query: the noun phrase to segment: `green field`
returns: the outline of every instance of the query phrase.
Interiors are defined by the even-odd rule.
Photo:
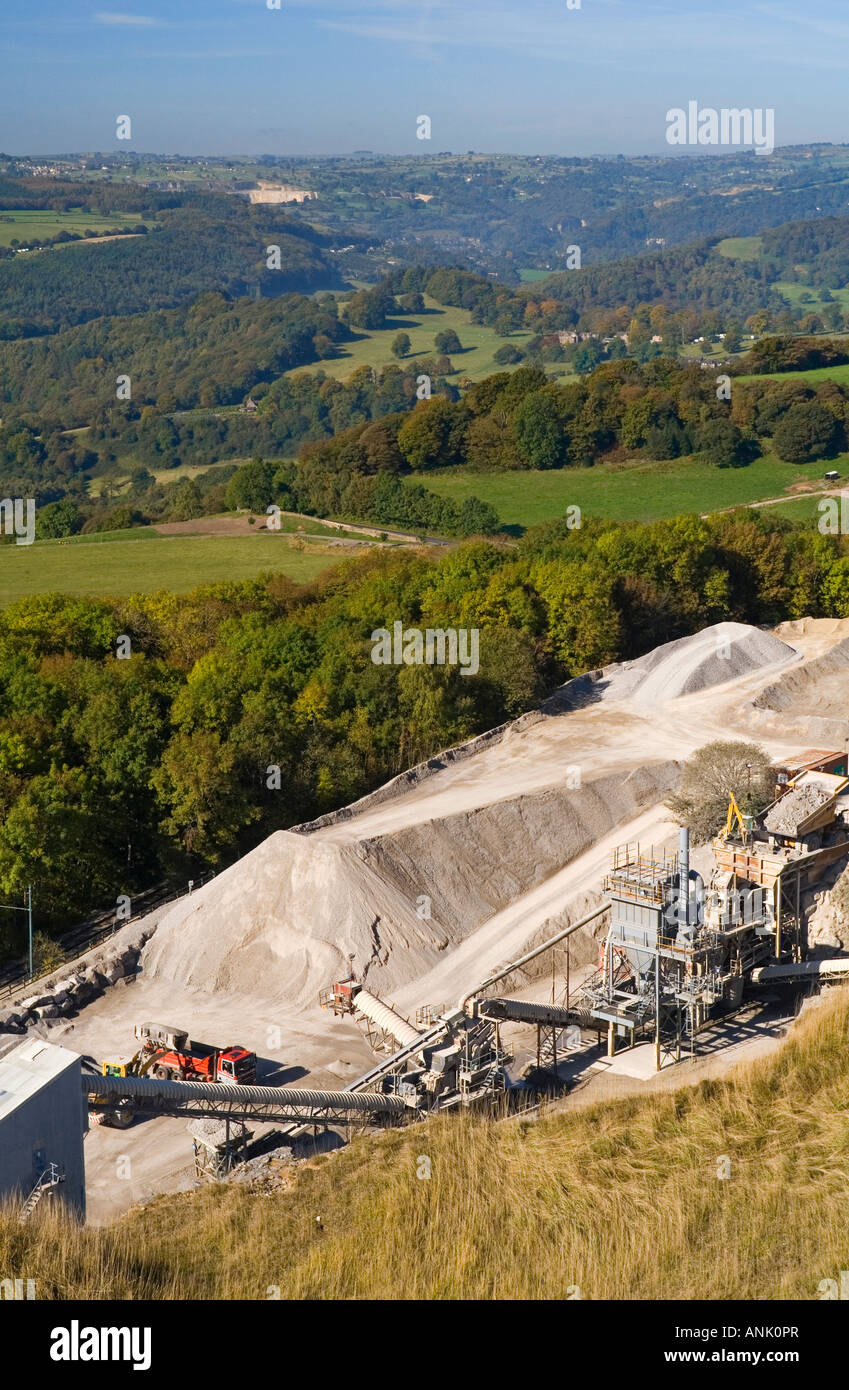
[[[785,297],[794,307],[808,313],[820,313],[829,307],[828,302],[823,300],[817,289],[804,283],[777,281],[770,286]],[[849,312],[849,288],[838,288],[832,285],[831,294],[843,313]],[[807,294],[810,298],[804,299]]]
[[[819,509],[819,505],[824,499],[820,496],[808,496],[787,500],[765,508],[766,514],[770,517],[774,515],[785,517],[796,522],[816,527],[824,514]],[[849,480],[845,480],[844,487],[849,487]],[[846,511],[846,504],[843,504],[843,510]]]
[[[800,309],[813,313],[820,313],[828,307],[828,301],[824,301],[816,287],[795,281],[789,282],[779,280],[772,283],[771,288],[787,299],[794,309]],[[760,259],[763,246],[763,238],[759,236],[727,238],[716,245],[718,252],[727,258],[750,262]],[[830,291],[843,313],[849,312],[849,287],[841,288],[831,285]]]
[[[0,244],[8,247],[14,239],[26,246],[30,239],[52,237],[63,231],[83,235],[87,229],[105,235],[114,229],[142,221],[139,213],[119,212],[107,218],[79,210],[60,212],[49,210],[24,210],[2,209],[0,216]]]
[[[734,380],[741,382],[750,382],[768,379],[788,381],[798,377],[815,384],[826,381],[833,381],[845,386],[849,384],[849,364],[840,364],[835,366],[805,370],[764,373],[742,376]]]
[[[735,237],[727,238],[718,243],[716,248],[719,253],[727,258],[748,261],[755,261],[761,256],[763,241],[761,236],[750,236],[748,237]]]
[[[105,489],[113,489],[113,501],[119,502],[130,483],[132,470],[142,467],[148,468],[157,483],[168,484],[182,481],[187,478],[197,478],[215,469],[231,465],[237,467],[249,461],[246,456],[222,460],[207,464],[183,464],[174,468],[152,468],[131,450],[120,456],[114,466],[114,471],[95,473],[89,479],[87,490],[89,497],[100,497]]]
[[[613,465],[545,471],[516,471],[488,474],[456,469],[436,471],[416,478],[431,490],[458,503],[473,495],[494,505],[503,524],[526,527],[563,516],[570,505],[579,505],[586,516],[646,521],[684,513],[717,511],[782,494],[794,481],[821,479],[827,468],[849,474],[849,453],[832,460],[802,465],[787,464],[768,454],[744,468],[720,469],[685,458],[663,463],[642,461],[623,466]]]
[[[306,582],[345,557],[341,550],[333,554],[302,552],[291,547],[282,535],[262,535],[243,537],[191,536],[186,535],[161,537],[152,532],[142,539],[131,531],[104,536],[80,538],[75,542],[42,541],[29,546],[0,545],[0,606],[35,593],[58,591],[76,594],[113,596],[164,589],[184,593],[199,585],[221,581],[248,579],[267,569],[283,573],[297,582]]]
[[[496,350],[508,343],[520,348],[533,336],[530,332],[516,332],[505,338],[498,336],[493,328],[472,323],[470,311],[459,308],[441,306],[426,296],[427,313],[418,315],[400,315],[391,321],[388,328],[374,331],[356,330],[358,335],[355,341],[340,345],[341,356],[307,367],[294,368],[288,375],[307,370],[312,373],[320,369],[335,380],[345,380],[359,367],[366,365],[376,367],[395,365],[410,371],[414,369],[417,357],[434,357],[438,355],[434,342],[435,335],[446,329],[455,329],[464,350],[450,355],[456,369],[455,380],[462,375],[475,380],[506,369],[493,360]],[[408,333],[412,346],[409,355],[399,362],[391,353],[392,342],[399,331]]]

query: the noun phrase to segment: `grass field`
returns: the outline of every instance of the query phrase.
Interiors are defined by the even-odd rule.
[[[735,237],[727,238],[719,242],[716,249],[722,255],[728,258],[749,261],[756,261],[761,256],[763,241],[761,236],[751,236],[749,237]]]
[[[802,378],[814,384],[828,380],[833,381],[845,386],[849,384],[849,364],[840,364],[835,366],[805,370],[765,373],[743,376],[735,379],[741,382],[757,381],[767,379],[786,381],[795,378]]]
[[[142,221],[139,213],[119,212],[107,218],[79,210],[60,212],[49,210],[23,210],[1,209],[0,219],[10,218],[11,221],[0,220],[0,245],[7,246],[15,239],[25,246],[31,238],[53,237],[63,230],[81,235],[88,229],[104,235],[113,229]]]
[[[770,287],[787,299],[793,307],[818,314],[828,307],[829,301],[824,301],[816,287],[797,282],[775,281]],[[763,238],[759,236],[749,237],[727,238],[716,245],[718,252],[728,258],[751,262],[756,261],[762,256]],[[843,313],[849,312],[849,287],[841,288],[831,285],[830,288],[833,298],[838,304]]]
[[[742,469],[720,469],[685,458],[663,463],[645,461],[623,466],[599,465],[593,468],[484,474],[461,470],[441,470],[417,477],[427,488],[458,503],[473,495],[494,505],[504,525],[528,526],[563,516],[570,505],[579,505],[586,516],[646,521],[687,512],[710,512],[779,495],[793,482],[820,480],[828,467],[849,474],[849,453],[832,460],[804,465],[787,464],[768,454]]]
[[[472,323],[470,311],[438,305],[426,297],[427,313],[420,315],[403,315],[391,320],[389,328],[368,332],[359,329],[357,341],[341,345],[342,356],[307,367],[294,368],[289,375],[307,370],[313,373],[319,368],[336,380],[344,380],[362,365],[380,367],[395,365],[410,370],[414,368],[417,357],[434,357],[438,355],[434,342],[435,334],[450,328],[457,333],[464,350],[450,355],[456,371],[455,379],[464,375],[475,381],[505,368],[494,361],[494,352],[509,342],[520,349],[533,335],[529,332],[515,332],[505,339],[497,335],[493,328]],[[392,342],[400,330],[408,333],[412,345],[410,354],[399,362],[391,353]]]
[[[819,496],[797,498],[780,502],[765,509],[768,516],[782,516],[799,523],[803,523],[810,526],[817,526],[824,515],[819,505],[824,499]],[[844,490],[849,498],[849,479],[844,482]],[[848,503],[842,503],[843,513],[847,514]]]
[[[145,466],[131,453],[120,458],[116,467],[127,472],[94,475],[89,481],[88,494],[93,497],[99,496],[105,486],[126,486],[130,480],[131,471],[138,467]],[[186,464],[172,469],[150,469],[157,483],[168,483],[180,481],[188,477],[195,477],[221,465],[217,463],[199,465]],[[249,460],[243,458],[224,461],[238,466]]]
[[[553,1108],[527,1119],[499,1121],[458,1112],[377,1136],[357,1138],[346,1148],[297,1167],[284,1190],[253,1194],[246,1184],[206,1185],[195,1191],[154,1199],[104,1229],[73,1224],[42,1208],[23,1226],[11,1208],[0,1216],[0,1267],[36,1280],[38,1299],[264,1300],[270,1297],[304,1300],[555,1300],[789,1300],[817,1301],[823,1281],[849,1267],[846,1197],[849,991],[836,990],[803,1016],[776,1054],[736,1067],[728,1077],[687,1086],[683,1067],[676,1091],[650,1090],[611,1102]],[[421,1180],[421,1156],[429,1158],[427,1180]]]
[[[828,301],[824,301],[815,287],[796,282],[776,281],[770,286],[783,295],[794,307],[809,313],[820,313],[828,307]],[[849,288],[831,287],[831,294],[844,314],[849,310]],[[811,299],[803,299],[807,295]]]
[[[283,534],[240,537],[200,536],[158,536],[152,532],[139,539],[139,532],[126,532],[97,537],[76,538],[76,542],[41,541],[30,546],[0,545],[0,604],[4,605],[31,594],[54,591],[85,595],[119,595],[163,589],[184,593],[201,584],[250,578],[267,569],[283,573],[297,582],[306,582],[345,557],[343,549],[313,553],[292,548]]]

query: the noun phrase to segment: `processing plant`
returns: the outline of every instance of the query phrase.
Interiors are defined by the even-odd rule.
[[[611,914],[599,972],[582,990],[582,1001],[594,1021],[607,1029],[609,1055],[613,1055],[619,1038],[632,1046],[637,1040],[653,1038],[658,1070],[665,1055],[679,1060],[684,1050],[694,1053],[696,1034],[710,1022],[741,1009],[746,986],[811,978],[824,980],[847,974],[847,960],[808,960],[804,902],[830,866],[849,853],[849,777],[809,767],[777,787],[778,797],[757,817],[743,815],[732,793],[724,833],[713,841],[714,869],[708,884],[690,866],[690,830],[682,828],[677,853],[628,843],[616,849],[605,885]]]

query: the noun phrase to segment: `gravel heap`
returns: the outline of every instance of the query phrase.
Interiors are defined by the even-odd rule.
[[[653,709],[669,700],[697,693],[763,670],[778,669],[798,659],[796,650],[770,633],[749,625],[735,622],[724,622],[661,646],[639,659],[612,669],[605,698],[630,699],[642,709]]]
[[[832,799],[833,794],[821,786],[808,783],[788,793],[775,804],[766,816],[764,824],[768,831],[784,835],[793,835],[806,819]]]

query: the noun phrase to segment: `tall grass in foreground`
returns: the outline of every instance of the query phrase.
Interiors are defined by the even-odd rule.
[[[738,1068],[729,1079],[574,1110],[559,1109],[538,1120],[492,1121],[457,1115],[355,1142],[346,1150],[301,1169],[291,1189],[266,1196],[224,1185],[164,1198],[102,1230],[77,1228],[48,1213],[22,1228],[9,1213],[0,1219],[0,1276],[36,1278],[39,1298],[263,1298],[276,1285],[282,1298],[473,1299],[561,1298],[577,1288],[584,1299],[816,1298],[819,1281],[849,1267],[849,1048],[849,991],[841,989],[807,1013],[775,1056]],[[417,1177],[421,1155],[430,1159],[430,1179]]]

